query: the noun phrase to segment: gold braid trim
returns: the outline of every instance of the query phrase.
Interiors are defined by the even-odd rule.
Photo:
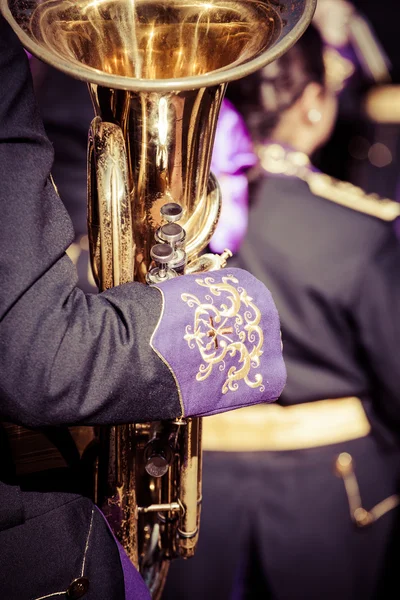
[[[320,172],[314,172],[308,156],[301,152],[286,149],[280,145],[275,143],[261,146],[256,149],[264,170],[269,173],[297,177],[307,183],[312,193],[325,199],[350,209],[387,221],[392,221],[400,216],[400,203],[379,196],[375,194],[368,194],[360,188],[350,183],[341,181]]]
[[[337,180],[327,175],[320,173],[310,173],[307,179],[308,184],[312,193],[343,206],[386,221],[392,221],[400,216],[400,203],[388,199],[382,198],[374,194],[367,194],[360,188],[350,183]]]
[[[354,468],[354,462],[352,457],[348,452],[343,452],[336,458],[335,465],[335,472],[343,481],[346,493],[348,499],[350,515],[352,520],[356,526],[362,528],[370,525],[387,513],[400,505],[400,498],[398,494],[394,494],[386,498],[367,511],[363,506],[360,491]]]

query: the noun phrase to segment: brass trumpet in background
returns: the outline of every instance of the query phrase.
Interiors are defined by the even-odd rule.
[[[201,254],[212,235],[218,220],[221,200],[218,185],[209,170],[218,115],[227,83],[252,72],[280,56],[300,37],[313,17],[316,0],[164,0],[0,0],[2,12],[28,50],[39,58],[66,73],[88,82],[96,116],[91,125],[88,154],[88,224],[93,272],[100,290],[133,280],[147,282],[156,261],[156,271],[163,277],[168,266],[173,274],[218,268],[224,265],[228,252],[220,258]],[[98,443],[92,496],[106,515],[113,530],[140,571],[154,598],[160,597],[170,558],[192,556],[198,538],[201,498],[201,419],[179,419],[170,422],[140,423],[98,428],[93,433]],[[160,254],[160,243],[171,247]]]

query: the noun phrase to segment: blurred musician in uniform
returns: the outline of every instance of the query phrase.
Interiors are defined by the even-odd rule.
[[[280,395],[286,379],[282,357],[278,314],[268,290],[250,274],[234,268],[213,273],[214,289],[209,289],[197,275],[177,277],[156,285],[128,283],[95,295],[83,293],[77,286],[77,272],[66,252],[74,237],[73,226],[49,176],[53,160],[52,146],[46,136],[33,97],[27,56],[12,30],[0,14],[0,166],[1,170],[0,201],[1,210],[0,269],[1,277],[0,310],[0,598],[7,600],[43,600],[49,598],[108,600],[150,600],[148,590],[120,544],[115,539],[102,514],[93,503],[88,490],[88,478],[70,427],[85,425],[107,425],[213,414],[248,404],[275,400]],[[252,387],[240,376],[235,389],[223,390],[224,379],[238,368],[236,356],[227,357],[224,369],[215,369],[201,385],[195,377],[203,361],[197,348],[188,348],[187,333],[194,311],[187,297],[208,303],[214,292],[227,302],[234,295],[236,308],[230,317],[241,320],[239,312],[253,310],[259,315],[251,335],[258,339],[257,365],[248,363],[247,375],[258,384]],[[205,326],[211,334],[210,344],[218,343],[220,331],[212,321]],[[243,353],[252,353],[252,340],[241,338]],[[233,342],[240,333],[237,329],[230,334]]]
[[[326,45],[326,56],[331,65],[331,72],[336,72],[340,81],[344,64],[349,73],[345,80],[339,99],[339,112],[333,133],[329,141],[314,159],[321,169],[333,176],[353,182],[367,191],[398,200],[396,186],[398,178],[399,134],[397,112],[398,98],[395,92],[399,74],[397,53],[394,47],[397,33],[395,20],[386,18],[388,9],[368,0],[350,2],[346,0],[319,0],[314,18]],[[342,147],[341,157],[336,156],[336,146]]]
[[[204,469],[202,534],[197,555],[186,565],[173,564],[163,600],[270,600],[370,600],[390,597],[386,589],[399,549],[394,527],[399,516],[400,452],[400,248],[392,227],[400,212],[398,203],[368,195],[349,183],[338,181],[316,170],[309,157],[329,138],[337,114],[337,95],[326,83],[321,36],[311,26],[292,50],[271,65],[230,86],[230,96],[246,120],[260,158],[259,170],[251,176],[249,230],[236,258],[236,264],[251,271],[272,290],[281,318],[284,355],[288,371],[287,384],[277,406],[260,406],[209,419],[204,425]]]

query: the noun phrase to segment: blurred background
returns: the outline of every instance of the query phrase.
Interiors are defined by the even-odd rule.
[[[397,38],[398,32],[396,17],[400,9],[396,2],[389,0],[377,3],[372,0],[354,0],[353,5],[369,26],[386,62],[389,77],[385,77],[383,71],[376,78],[370,77],[367,68],[363,68],[361,52],[358,56],[358,71],[341,96],[339,118],[333,136],[319,156],[319,160],[322,170],[336,177],[350,181],[358,185],[368,192],[374,192],[384,197],[395,198],[399,196],[398,184],[400,116],[399,112],[400,54]],[[368,33],[365,37],[366,54],[374,61],[376,54],[368,43]]]

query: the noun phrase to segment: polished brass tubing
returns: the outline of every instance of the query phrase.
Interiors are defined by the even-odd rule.
[[[98,189],[88,193],[97,203],[97,198],[110,198],[114,192],[114,204],[120,204],[124,210],[122,223],[116,224],[111,207],[103,207],[105,200],[99,201],[100,210],[89,208],[89,231],[98,230],[96,218],[101,209],[109,225],[104,235],[110,235],[111,227],[117,227],[127,242],[119,244],[120,252],[127,252],[129,243],[129,229],[126,225],[132,217],[131,242],[134,256],[133,279],[144,282],[151,262],[150,250],[154,243],[156,231],[162,222],[160,210],[166,202],[177,202],[183,207],[183,216],[180,222],[186,231],[189,258],[198,254],[208,242],[217,224],[220,208],[220,197],[215,180],[209,181],[210,164],[218,114],[226,86],[222,85],[196,90],[164,94],[105,89],[95,84],[89,84],[97,118],[92,126],[99,147],[96,171]],[[102,143],[103,139],[109,140],[113,147],[112,157],[105,158]],[[92,254],[99,259],[100,253],[95,240],[90,239],[93,243]],[[94,268],[95,274],[99,267],[95,264]],[[121,134],[114,134],[117,127]],[[111,129],[115,136],[111,141]],[[97,243],[103,243],[97,235]],[[113,273],[121,271],[119,266]]]
[[[144,507],[138,507],[138,512],[140,513],[157,512],[180,511],[181,507],[179,503],[177,502],[171,502],[173,503],[163,504],[157,504],[151,505]]]
[[[138,569],[140,549],[137,542],[138,534],[137,508],[138,476],[136,453],[136,433],[134,423],[106,428],[98,428],[100,454],[98,461],[98,488],[95,492],[97,500],[112,528],[133,563]]]
[[[182,460],[181,464],[179,496],[182,504],[182,511],[180,515],[177,532],[177,554],[185,559],[191,557],[194,553],[198,538],[200,513],[201,507],[201,482],[202,460],[201,437],[202,419],[187,419],[187,424],[183,431],[181,452]]]
[[[102,121],[100,117],[96,117],[92,122],[89,132],[88,155],[88,229],[91,261],[94,277],[100,290],[104,290],[120,284],[132,281],[134,277],[134,243],[132,233],[132,214],[129,184],[129,170],[125,142],[121,129],[117,124]]]
[[[192,0],[188,2],[180,0],[0,0],[0,7],[26,48],[43,61],[77,78],[111,88],[163,92],[169,91],[198,89],[228,82],[246,76],[282,55],[297,41],[311,21],[318,0]]]

